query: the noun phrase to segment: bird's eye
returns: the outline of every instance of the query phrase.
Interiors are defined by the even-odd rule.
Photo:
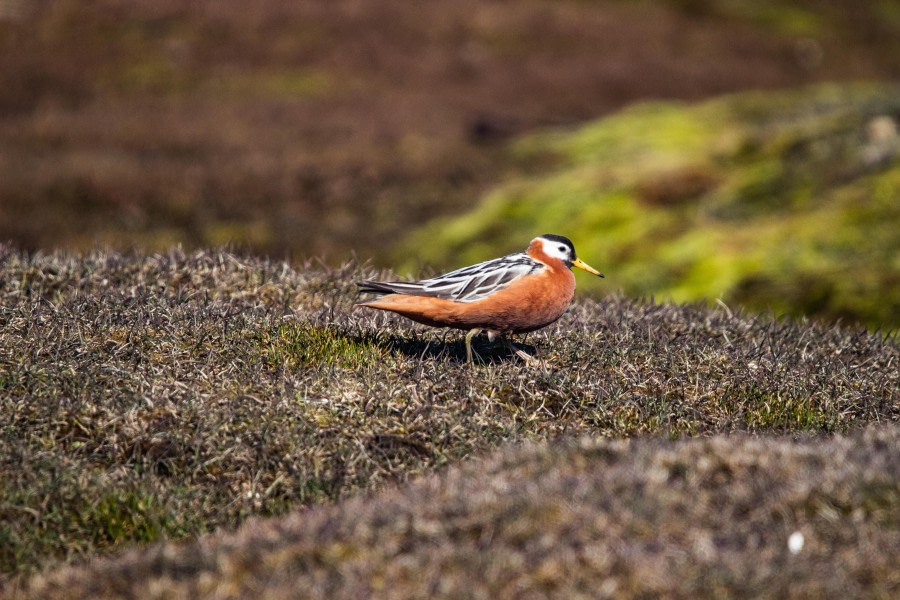
[[[566,251],[566,247],[564,246],[559,246],[558,248],[560,252],[564,253],[565,255]]]

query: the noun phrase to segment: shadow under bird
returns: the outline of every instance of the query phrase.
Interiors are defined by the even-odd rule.
[[[465,340],[468,363],[472,362],[472,337],[485,330],[491,340],[498,336],[510,350],[526,361],[534,360],[531,356],[514,346],[506,336],[534,331],[553,323],[561,317],[573,300],[576,283],[571,268],[577,267],[599,277],[603,275],[579,259],[569,238],[552,234],[546,234],[533,239],[525,251],[486,261],[425,280],[410,282],[396,282],[362,281],[357,283],[361,292],[380,294],[378,298],[358,303],[357,306],[393,312],[425,325],[469,330]]]

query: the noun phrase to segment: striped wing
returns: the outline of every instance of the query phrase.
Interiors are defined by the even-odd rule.
[[[357,284],[363,292],[390,293],[435,297],[461,302],[474,302],[504,288],[514,281],[524,276],[542,269],[546,266],[523,253],[517,253],[456,270],[440,276],[416,282],[381,282],[365,281]]]

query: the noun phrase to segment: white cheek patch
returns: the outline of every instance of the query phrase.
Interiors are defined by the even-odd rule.
[[[545,238],[537,238],[541,241],[543,252],[548,256],[559,259],[563,261],[571,261],[573,257],[573,252],[564,244],[557,241],[549,240]]]

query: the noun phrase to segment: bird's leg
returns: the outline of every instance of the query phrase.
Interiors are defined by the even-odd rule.
[[[472,338],[476,335],[482,331],[478,328],[473,328],[475,329],[471,329],[465,337],[465,341],[467,356],[467,362],[472,365],[473,360],[471,344]]]
[[[516,347],[510,339],[504,336],[503,335],[502,339],[506,348],[521,358],[527,363],[540,362],[539,360],[520,349]]]

